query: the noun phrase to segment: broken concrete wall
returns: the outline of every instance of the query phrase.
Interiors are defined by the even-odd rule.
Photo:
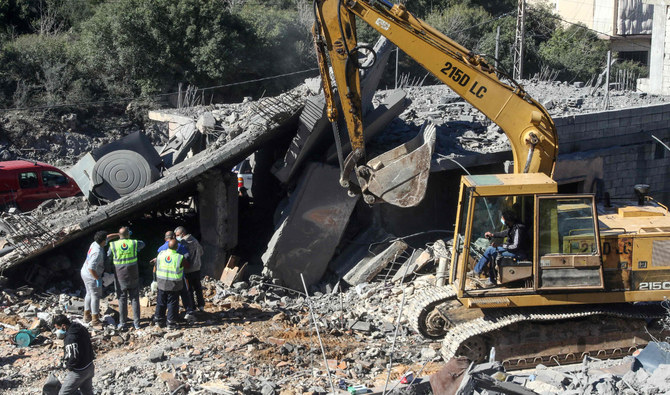
[[[670,163],[670,153],[650,136],[654,136],[667,143],[670,141],[670,103],[645,107],[606,111],[596,113],[554,118],[558,132],[559,142],[559,160],[556,167],[555,179],[567,183],[588,180],[593,169],[589,166],[577,167],[569,164],[577,158],[589,162],[601,157],[603,191],[609,192],[611,197],[624,198],[633,198],[633,185],[641,183],[651,184],[651,194],[658,200],[666,203],[670,202],[670,179],[667,174]],[[592,181],[583,183],[583,189],[578,192],[595,192],[596,184]]]
[[[339,185],[339,169],[325,164],[311,163],[306,166],[300,181],[295,190],[290,197],[289,204],[285,209],[284,214],[262,258],[267,273],[280,280],[286,285],[294,289],[303,289],[300,274],[304,275],[307,286],[318,283],[324,274],[343,233],[358,199],[349,197],[346,190]]]

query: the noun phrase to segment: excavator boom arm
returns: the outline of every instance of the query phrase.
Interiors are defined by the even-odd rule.
[[[411,14],[400,4],[392,4],[385,0],[316,0],[315,7],[317,21],[314,32],[322,42],[329,55],[352,148],[348,161],[355,163],[357,170],[363,165],[365,158],[361,104],[360,77],[356,68],[358,47],[354,16],[358,17],[375,29],[499,126],[507,136],[512,147],[515,172],[540,172],[552,176],[557,153],[557,135],[553,121],[545,109],[518,85],[512,86],[498,79],[495,68],[484,61],[482,57],[473,53]],[[330,77],[321,63],[321,71],[326,96],[332,96]],[[325,63],[325,56],[320,56],[320,61]],[[368,173],[375,169],[368,169],[362,173]]]

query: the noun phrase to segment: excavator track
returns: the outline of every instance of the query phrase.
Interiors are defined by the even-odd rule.
[[[647,321],[663,317],[668,312],[659,305],[596,305],[594,306],[573,306],[494,309],[484,309],[482,317],[463,322],[448,328],[441,350],[442,355],[446,361],[457,355],[463,355],[475,361],[481,361],[488,357],[490,348],[496,348],[496,359],[501,361],[508,370],[530,368],[539,364],[554,365],[577,362],[587,355],[601,359],[618,358],[631,354],[639,347],[647,344],[654,329],[650,331],[647,325]]]
[[[440,339],[444,337],[447,332],[448,321],[443,318],[436,307],[450,300],[456,300],[456,293],[451,286],[446,286],[440,287],[430,286],[416,291],[406,307],[408,321],[412,328],[418,333],[428,338],[435,339]]]

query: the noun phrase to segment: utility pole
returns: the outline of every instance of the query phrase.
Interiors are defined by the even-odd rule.
[[[398,75],[399,57],[399,49],[400,48],[396,47],[395,52],[396,52],[395,63],[395,89],[399,88],[398,87]]]
[[[608,49],[607,56],[606,80],[605,87],[605,91],[604,104],[603,109],[606,110],[608,109],[609,101],[609,88],[610,82],[611,60],[611,51],[609,50]]]
[[[496,33],[495,46],[494,65],[497,70],[499,66],[499,60],[498,62],[499,57],[499,53],[500,35],[500,25],[498,25]]]
[[[518,4],[514,48],[514,61],[513,78],[516,80],[520,80],[523,75],[524,42],[525,30],[525,0],[518,0]]]

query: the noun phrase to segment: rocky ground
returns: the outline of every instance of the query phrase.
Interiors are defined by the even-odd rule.
[[[381,391],[388,380],[387,388],[402,394],[430,393],[420,382],[445,366],[439,355],[440,343],[424,339],[410,330],[402,313],[404,302],[415,290],[433,283],[433,275],[422,275],[403,285],[385,282],[367,283],[341,292],[339,287],[327,286],[306,298],[304,294],[273,285],[270,280],[256,276],[227,288],[217,281],[205,279],[206,312],[198,314],[196,322],[170,331],[149,325],[155,297],[147,286],[142,292],[142,329],[119,332],[112,325],[101,329],[89,328],[97,355],[94,385],[97,394],[286,394],[313,394],[330,392],[330,383],[320,345],[322,341],[333,385],[343,393],[348,386],[361,385]],[[0,301],[0,389],[7,394],[39,394],[50,373],[62,377],[65,372],[57,367],[63,345],[49,329],[49,320],[57,313],[65,311],[80,322],[81,292],[66,280],[39,294],[28,287],[2,290]],[[475,366],[467,376],[475,385],[465,393],[490,394],[501,393],[484,389],[478,384],[482,374],[497,383],[510,383],[541,394],[661,394],[670,392],[670,365],[663,365],[651,371],[635,366],[636,358],[628,357],[622,360],[600,361],[589,357],[581,364],[552,368],[540,366],[532,370],[506,373],[495,363]],[[38,326],[42,329],[33,345],[21,348],[11,343],[15,330]],[[103,303],[106,322],[113,324],[117,305],[109,295]],[[419,379],[411,386],[397,384],[410,371]]]
[[[286,290],[255,276],[248,282],[241,282],[228,289],[211,280],[205,280],[206,312],[198,315],[197,322],[172,332],[148,324],[154,307],[142,307],[143,328],[138,331],[120,332],[108,325],[103,331],[90,328],[97,353],[95,387],[102,394],[142,393],[157,394],[174,391],[181,386],[196,393],[274,393],[297,394],[330,391],[318,337],[310,313],[310,305],[303,294]],[[391,350],[402,293],[412,295],[414,286],[403,288],[378,283],[359,286],[346,292],[314,293],[310,299],[326,354],[333,381],[338,388],[347,385],[364,384],[371,388],[384,385],[387,373],[385,367],[393,356],[393,366],[389,389],[408,371],[422,372],[422,376],[433,373],[441,366],[437,361],[439,343],[432,343],[411,332],[402,320],[398,329],[395,352]],[[39,393],[49,373],[64,373],[53,367],[62,353],[62,343],[47,328],[46,323],[67,304],[72,312],[80,302],[79,293],[66,282],[55,286],[45,293],[34,293],[27,289],[4,289],[0,319],[3,330],[0,388],[11,394]],[[35,320],[41,321],[43,330],[35,345],[19,349],[10,342],[13,330],[30,326]],[[107,320],[113,320],[116,305],[111,296],[103,304],[109,306]],[[143,306],[152,303],[154,296],[147,287],[143,293]]]

